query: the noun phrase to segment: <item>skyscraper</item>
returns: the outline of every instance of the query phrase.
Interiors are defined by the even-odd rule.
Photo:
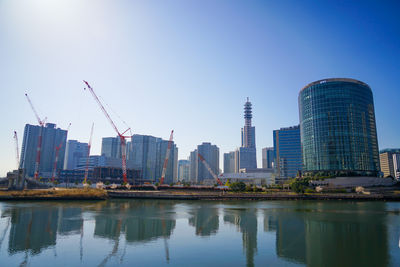
[[[267,147],[262,149],[262,168],[273,168],[274,154],[274,148],[272,147]]]
[[[300,138],[300,129],[298,125],[296,126],[288,127],[273,131],[274,153],[274,167],[276,171],[279,180],[283,180],[296,177],[298,172],[302,170],[302,158]]]
[[[224,173],[236,173],[238,172],[237,159],[238,158],[237,156],[238,152],[236,151],[231,151],[233,152],[225,153],[224,154]]]
[[[250,169],[257,169],[256,151],[255,132],[255,128],[252,124],[252,105],[248,98],[244,105],[244,114],[245,124],[241,131],[241,146],[239,149],[239,169],[247,168]]]
[[[141,170],[143,179],[152,182],[156,182],[160,179],[168,145],[168,141],[152,136],[134,134],[132,137],[127,153],[129,161],[132,161],[134,169]],[[178,147],[172,142],[164,183],[172,183],[177,181],[178,175],[178,170],[177,166],[178,162]]]
[[[211,179],[215,179],[210,172],[209,172],[204,163],[201,162],[198,154],[200,154],[204,159],[210,167],[213,172],[217,175],[219,174],[219,149],[217,146],[207,142],[203,142],[202,144],[197,146],[197,149],[190,153],[190,178],[192,182],[202,183],[205,180]]]
[[[333,78],[316,81],[305,86],[299,93],[299,103],[301,138],[304,168],[305,173],[313,174],[318,173],[323,175],[346,176],[378,176],[380,171],[379,154],[372,89],[366,84],[357,80],[345,78]]]
[[[118,137],[103,137],[102,140],[101,155],[106,157],[113,158],[122,158],[121,151],[121,147],[120,138]]]
[[[188,160],[179,160],[178,163],[178,179],[179,181],[183,181],[188,182],[189,180],[190,165],[190,161]]]
[[[64,164],[64,169],[67,170],[72,170],[77,168],[78,166],[79,160],[82,158],[86,159],[87,158],[88,148],[88,143],[81,143],[76,140],[68,140],[66,147],[65,157]]]
[[[61,146],[58,156],[58,160],[56,168],[56,173],[63,168],[66,142],[67,136],[67,131],[56,127],[56,125],[51,123],[45,123],[47,124],[43,127],[42,138],[41,152],[39,168],[39,176],[46,177],[51,177],[54,165],[56,154],[56,147]],[[37,151],[38,139],[41,126],[26,124],[25,126],[22,146],[21,151],[20,167],[25,169],[25,172],[28,177],[33,177],[35,170],[35,166]]]

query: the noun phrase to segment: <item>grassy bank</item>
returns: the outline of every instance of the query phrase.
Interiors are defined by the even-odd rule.
[[[53,199],[58,200],[65,199],[71,200],[78,199],[76,200],[88,199],[92,200],[101,199],[106,199],[108,196],[106,190],[87,188],[89,189],[68,189],[59,188],[55,189],[40,189],[17,191],[5,191],[7,190],[0,191],[0,200],[36,200],[48,200]]]

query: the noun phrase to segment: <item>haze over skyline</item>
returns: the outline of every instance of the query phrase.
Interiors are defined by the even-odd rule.
[[[170,132],[174,128],[174,140],[179,149],[179,159],[185,159],[201,142],[211,142],[220,148],[220,159],[222,164],[223,154],[240,146],[240,128],[244,126],[243,107],[247,96],[253,104],[253,124],[256,128],[257,160],[261,168],[261,148],[272,145],[272,130],[299,124],[297,97],[301,88],[313,81],[334,77],[354,78],[367,83],[372,89],[374,96],[379,148],[400,147],[400,120],[397,112],[400,95],[398,78],[400,73],[400,24],[397,13],[400,8],[400,2],[394,1],[256,1],[94,1],[62,0],[10,1],[0,0],[0,65],[2,130],[0,136],[1,154],[0,177],[16,167],[13,131],[17,129],[20,149],[25,123],[38,124],[23,94],[28,93],[40,116],[64,129],[72,122],[68,138],[88,142],[92,121],[95,125],[91,154],[100,154],[102,137],[117,136],[88,91],[83,90],[83,80],[87,80],[98,94],[121,132],[127,128],[121,118],[132,128],[132,133],[156,136],[168,140]]]

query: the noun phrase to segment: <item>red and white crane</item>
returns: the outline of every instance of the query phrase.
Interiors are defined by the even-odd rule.
[[[123,179],[124,183],[128,185],[127,175],[126,166],[126,138],[130,138],[132,136],[124,136],[125,133],[131,129],[129,128],[125,131],[121,133],[119,131],[115,124],[95,93],[92,88],[87,81],[83,81],[86,85],[94,98],[98,104],[104,114],[111,124],[114,129],[118,135],[120,139],[121,147],[122,161]]]
[[[17,169],[19,169],[20,162],[18,161],[20,160],[19,155],[19,151],[18,140],[17,133],[15,130],[14,132],[15,147],[16,151],[16,157]]]
[[[90,138],[88,144],[88,148],[86,161],[85,172],[84,180],[83,184],[86,184],[87,182],[88,174],[89,162],[90,152],[92,139],[94,124],[93,122],[92,125],[91,129]]]
[[[218,177],[205,160],[203,156],[199,153],[198,152],[198,157],[199,159],[204,165],[214,178],[221,187],[223,185],[219,178]]]
[[[59,145],[56,148],[56,152],[54,164],[53,168],[52,177],[52,181],[53,183],[56,175],[57,166],[59,157],[59,152],[62,147],[63,142],[64,138],[62,138]],[[70,128],[71,124],[71,123],[69,123],[67,130],[67,135]]]
[[[42,138],[43,130],[45,123],[46,118],[43,120],[41,120],[32,103],[30,99],[26,93],[25,95],[37,119],[40,126],[39,134],[38,139],[37,152],[36,156],[35,167],[34,178],[37,179],[38,179],[39,171],[40,160],[41,154]]]
[[[162,171],[162,173],[160,181],[160,185],[162,185],[164,182],[165,177],[166,173],[167,166],[169,158],[171,147],[172,146],[173,134],[174,130],[172,130],[170,136],[168,143],[166,154]]]

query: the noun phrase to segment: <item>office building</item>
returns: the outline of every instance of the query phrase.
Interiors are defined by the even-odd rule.
[[[180,181],[189,182],[190,165],[190,161],[188,160],[179,160],[178,163],[178,180]]]
[[[271,169],[269,168],[273,168],[274,156],[274,148],[272,147],[267,147],[262,149],[262,168],[267,169],[265,168]]]
[[[189,178],[190,182],[193,183],[197,183],[197,177],[198,161],[197,149],[193,150],[195,151],[190,152],[189,161],[190,161]]]
[[[176,183],[178,180],[178,149],[174,143],[172,143],[171,147],[165,175],[164,182],[166,184]],[[156,173],[155,171],[156,176],[156,180],[160,179],[162,175],[162,171],[164,164],[166,156],[169,141],[158,138],[156,145],[157,150]]]
[[[400,152],[398,153],[393,154],[393,158],[394,174],[395,175],[394,178],[397,178],[395,179],[400,180]]]
[[[190,178],[191,182],[198,183],[203,183],[204,180],[214,180],[213,176],[202,161],[201,161],[199,157],[199,153],[203,157],[205,162],[209,165],[212,171],[215,175],[219,175],[219,149],[217,146],[207,142],[203,142],[202,144],[197,146],[197,149],[191,152],[189,160],[190,160]]]
[[[127,149],[127,158],[133,162],[133,168],[140,170],[144,181],[153,182],[158,182],[161,177],[163,167],[166,155],[168,145],[168,141],[152,136],[134,134]],[[178,149],[174,143],[172,143],[165,177],[164,183],[173,183],[177,181],[178,177]]]
[[[293,127],[282,128],[278,130],[273,130],[274,156],[274,167],[276,171],[277,178],[282,181],[286,179],[292,178],[296,177],[298,173],[302,171],[302,159],[300,139],[300,130],[299,126],[291,126]]]
[[[390,177],[395,178],[396,176],[396,170],[399,166],[396,161],[397,160],[397,156],[395,156],[400,154],[400,149],[385,149],[381,151],[380,152],[380,156],[379,154],[380,160],[381,172],[383,173],[383,177]],[[394,165],[397,164],[396,166]]]
[[[103,139],[102,137],[101,155],[110,158],[122,158],[121,149],[121,142],[119,137],[104,137]]]
[[[367,84],[353,79],[339,78],[334,78],[317,81],[309,84],[300,91],[298,99],[299,103],[301,138],[304,168],[304,173],[313,175],[317,174],[327,176],[379,176],[380,168],[378,144],[374,109],[373,96],[371,89]]]
[[[238,161],[237,163],[238,157],[238,152],[236,151],[231,151],[233,152],[224,153],[224,173],[237,173],[238,171]]]
[[[39,170],[39,176],[48,178],[51,177],[55,161],[56,153],[56,148],[59,147],[58,158],[56,169],[56,173],[63,169],[67,135],[67,131],[56,127],[56,125],[51,123],[46,123],[44,127],[27,124],[25,125],[23,141],[21,150],[20,167],[25,169],[25,172],[28,177],[34,177],[35,166],[39,136],[40,131],[42,131],[42,139],[40,159]]]
[[[77,168],[78,166],[79,161],[82,157],[86,159],[88,154],[88,143],[83,143],[79,142],[76,140],[68,140],[66,147],[64,165],[64,170],[73,170]]]
[[[255,128],[252,124],[252,105],[248,98],[244,105],[244,114],[245,124],[241,131],[241,146],[239,149],[239,169],[246,168],[253,168],[253,169],[257,168],[256,151],[255,132]]]

